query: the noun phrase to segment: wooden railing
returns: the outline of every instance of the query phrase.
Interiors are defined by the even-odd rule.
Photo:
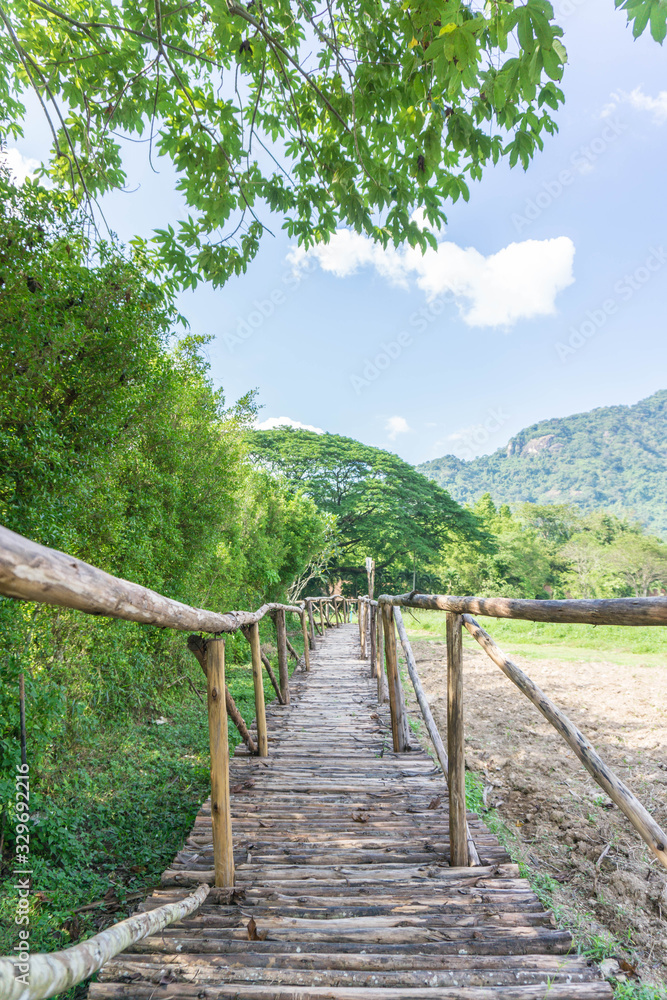
[[[265,603],[256,612],[238,611],[223,613],[191,607],[124,579],[120,579],[78,559],[30,541],[0,526],[0,596],[65,607],[88,613],[183,631],[209,634],[209,639],[193,633],[186,642],[206,675],[211,768],[211,813],[216,887],[234,887],[234,869],[229,788],[228,715],[232,718],[250,752],[267,757],[268,751],[262,668],[266,668],[280,704],[289,704],[289,678],[288,657],[299,660],[286,632],[286,613],[300,617],[304,647],[304,669],[310,670],[310,648],[315,646],[316,634],[349,620],[357,600],[338,596],[308,598],[296,605]],[[4,1000],[42,1000],[77,984],[99,970],[103,964],[130,945],[197,910],[210,889],[204,885],[182,900],[124,920],[90,939],[58,953],[30,955],[27,985],[16,977],[17,958],[0,958],[0,997]],[[241,630],[250,644],[256,712],[257,743],[252,738],[225,683],[224,635]],[[276,632],[279,673],[278,681],[260,645],[259,623],[267,614],[273,618]]]
[[[660,862],[667,868],[667,835],[630,790],[605,763],[585,736],[550,699],[498,646],[471,615],[557,623],[611,624],[629,626],[667,626],[667,598],[547,601],[412,594],[381,595],[376,602],[370,597],[361,598],[359,610],[361,651],[364,658],[370,645],[371,674],[378,677],[378,700],[383,700],[382,676],[386,671],[394,750],[399,753],[409,749],[409,729],[398,665],[396,632],[402,646],[408,671],[426,727],[448,782],[450,839],[450,863],[456,866],[479,863],[466,822],[465,779],[465,752],[463,711],[462,629],[466,629],[493,661],[555,728],[598,784],[622,811]],[[418,676],[416,664],[400,611],[401,607],[444,611],[446,616],[447,662],[447,752],[439,734]],[[385,672],[381,669],[380,621],[383,631]]]

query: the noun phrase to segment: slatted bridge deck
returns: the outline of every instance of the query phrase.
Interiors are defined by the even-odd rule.
[[[290,705],[268,708],[269,759],[248,756],[243,744],[233,758],[230,775],[236,870],[235,890],[212,889],[204,905],[193,916],[143,940],[107,964],[89,992],[92,999],[167,1000],[226,997],[287,1000],[325,998],[388,1000],[455,997],[467,1000],[607,1000],[612,990],[586,958],[575,955],[569,933],[559,929],[496,839],[472,812],[467,819],[483,866],[472,868],[449,867],[447,792],[444,776],[414,738],[411,753],[393,753],[388,708],[377,705],[376,682],[369,677],[368,662],[359,658],[358,627],[354,623],[330,630],[311,656],[311,672],[293,675]],[[183,897],[200,881],[214,882],[210,803],[201,808],[186,844],[162,878],[162,886],[141,907],[146,910]]]

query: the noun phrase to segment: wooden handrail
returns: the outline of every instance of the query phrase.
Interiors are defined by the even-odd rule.
[[[21,960],[7,957],[0,958],[0,997],[4,1000],[44,1000],[66,990],[88,978],[96,972],[107,962],[129,946],[152,934],[158,933],[170,924],[190,915],[201,906],[209,892],[209,885],[202,884],[192,893],[182,900],[164,905],[150,911],[136,914],[116,924],[85,941],[59,952],[31,955],[28,961],[29,971],[21,979],[17,978],[17,966]]]
[[[412,593],[401,595],[381,595],[378,599],[379,603],[425,610],[440,610],[462,615],[466,614],[554,623],[566,623],[656,626],[667,625],[667,597],[606,599],[600,600],[530,600],[506,598],[489,598],[418,594]]]
[[[218,613],[188,606],[135,583],[114,576],[71,556],[28,540],[0,525],[0,595],[70,608],[87,613],[191,632],[229,633],[258,622],[268,613],[278,609],[301,615],[305,612],[303,607],[273,603],[264,604],[255,612],[237,611]]]
[[[533,681],[511,660],[506,656],[487,632],[470,615],[465,615],[462,620],[465,627],[503,672],[535,706],[547,720],[559,733],[597,783],[622,811],[658,859],[667,869],[667,835],[629,789],[602,760],[593,746],[581,732]]]

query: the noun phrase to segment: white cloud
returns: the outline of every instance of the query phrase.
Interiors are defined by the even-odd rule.
[[[302,423],[285,416],[268,418],[261,422],[256,423],[256,429],[261,430],[269,430],[284,427],[291,427],[310,431],[319,434],[325,434],[324,430],[315,426]]]
[[[39,161],[23,156],[17,148],[13,147],[9,147],[3,151],[0,155],[3,165],[7,166],[10,172],[13,181],[20,185],[29,177],[33,176],[39,165]]]
[[[394,441],[399,434],[410,432],[410,428],[406,419],[401,416],[391,416],[387,421],[385,425],[385,429],[388,433],[389,440]]]
[[[288,255],[296,274],[302,270],[306,259],[315,260],[323,270],[340,278],[349,277],[363,267],[371,267],[391,284],[407,288],[413,280],[430,301],[446,295],[456,302],[464,320],[470,327],[509,327],[519,320],[555,314],[555,296],[574,281],[572,266],[575,248],[568,237],[512,243],[495,254],[485,256],[473,248],[463,248],[450,241],[440,240],[437,249],[428,248],[426,252],[408,247],[384,249],[367,237],[345,230],[338,230],[327,244],[321,244],[308,251],[296,247]]]
[[[656,97],[645,94],[641,87],[637,87],[629,93],[620,91],[611,94],[609,103],[603,109],[601,114],[603,118],[611,116],[621,104],[629,104],[634,110],[651,113],[654,123],[660,125],[667,122],[667,90],[659,92]]]

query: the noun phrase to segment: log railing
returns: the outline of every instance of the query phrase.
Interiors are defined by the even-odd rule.
[[[297,605],[265,603],[256,612],[236,611],[221,613],[189,606],[134,583],[113,576],[74,557],[40,545],[0,526],[0,595],[165,628],[209,635],[191,634],[186,647],[195,655],[206,677],[211,766],[211,813],[216,887],[234,887],[234,869],[229,784],[228,715],[233,720],[250,753],[268,756],[262,666],[267,670],[280,704],[289,704],[288,654],[299,659],[287,636],[286,614],[299,616],[304,644],[303,667],[310,670],[310,650],[316,644],[316,630],[323,636],[326,629],[349,619],[356,600],[332,595],[306,599]],[[80,983],[126,947],[194,912],[204,900],[210,887],[202,886],[181,901],[156,908],[149,913],[138,914],[63,952],[32,956],[29,960],[28,986],[17,979],[14,957],[0,958],[0,997],[4,1000],[41,1000]],[[250,645],[256,712],[257,743],[252,737],[225,683],[225,635],[241,630]],[[269,614],[273,619],[276,631],[279,668],[278,681],[260,645],[259,622]]]
[[[396,631],[402,645],[408,671],[426,727],[448,781],[450,837],[450,858],[453,865],[479,864],[466,821],[465,790],[465,750],[463,714],[462,628],[466,629],[502,671],[537,708],[562,737],[594,779],[625,815],[656,857],[667,868],[667,835],[630,790],[604,762],[590,742],[551,700],[498,646],[471,615],[557,623],[611,624],[629,626],[667,626],[667,598],[543,601],[413,594],[382,595],[375,602],[369,597],[360,598],[359,615],[362,656],[366,656],[366,646],[370,645],[371,675],[378,675],[378,701],[382,700],[379,639],[373,640],[375,626],[381,617],[384,634],[384,657],[391,717],[394,752],[409,750],[409,733],[397,657]],[[447,752],[439,734],[418,676],[416,665],[400,612],[401,607],[445,611],[446,617],[447,655]]]

